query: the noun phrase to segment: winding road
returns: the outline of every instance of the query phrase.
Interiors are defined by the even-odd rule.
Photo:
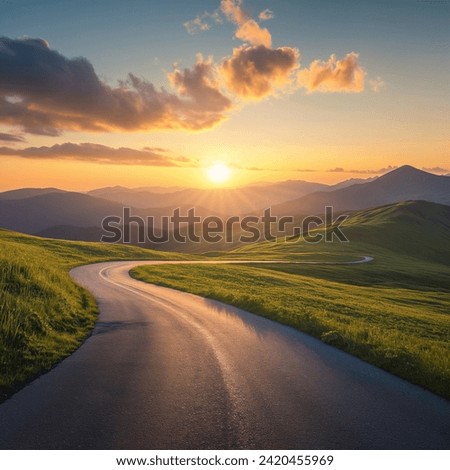
[[[397,449],[448,448],[450,441],[450,403],[426,391],[293,329],[216,301],[140,282],[129,277],[128,270],[137,265],[162,263],[161,261],[100,263],[76,268],[70,273],[76,282],[90,290],[98,301],[100,316],[92,334],[74,354],[0,405],[0,449],[281,449]]]

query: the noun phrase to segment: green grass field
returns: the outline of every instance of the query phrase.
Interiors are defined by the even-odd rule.
[[[450,207],[420,202],[401,204],[358,213],[349,219],[344,228],[350,243],[323,243],[312,245],[300,240],[289,243],[264,243],[242,247],[221,257],[249,259],[274,259],[344,261],[367,255],[375,256],[373,262],[361,265],[254,265],[152,266],[136,268],[132,274],[138,279],[220,300],[294,327],[450,399],[450,247],[449,243]]]
[[[247,245],[228,252],[207,253],[208,259],[219,258],[274,260],[272,265],[169,265],[138,268],[132,274],[140,279],[221,300],[294,327],[450,399],[450,339],[449,335],[450,293],[450,207],[423,202],[408,202],[355,213],[342,228],[351,242],[312,244],[296,239]],[[37,375],[47,370],[76,349],[91,331],[97,314],[96,304],[89,294],[71,281],[68,272],[74,266],[110,260],[139,259],[186,259],[184,255],[147,250],[129,246],[71,242],[37,238],[0,229],[0,400]],[[365,255],[374,256],[374,262],[361,265],[323,265],[277,264],[275,260],[334,261],[353,260]]]
[[[97,310],[94,300],[87,292],[76,285],[70,278],[68,273],[71,268],[78,265],[117,259],[179,259],[181,255],[158,252],[126,246],[71,242],[43,239],[20,234],[0,229],[0,401],[17,388],[35,376],[47,370],[60,360],[73,352],[88,335],[95,322]]]

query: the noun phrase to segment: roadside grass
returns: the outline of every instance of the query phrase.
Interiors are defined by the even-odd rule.
[[[412,201],[359,212],[350,217],[343,227],[350,243],[306,243],[302,239],[279,240],[248,245],[226,253],[206,253],[210,259],[274,260],[274,264],[246,265],[181,265],[137,267],[132,272],[132,276],[144,281],[193,293],[225,302],[296,328],[414,383],[450,399],[450,240],[450,207],[429,203]],[[373,256],[375,260],[367,264],[345,265],[277,264],[275,260],[340,262],[359,259],[365,256]]]
[[[449,347],[449,333],[450,291],[430,291],[388,286],[359,286],[322,278],[317,274],[310,276],[314,267],[308,266],[305,273],[301,273],[302,267],[298,266],[295,274],[277,271],[269,267],[228,265],[167,265],[138,267],[132,270],[132,275],[141,280],[219,300],[293,327],[310,334],[332,345],[445,397],[450,399],[450,355],[445,353]],[[347,277],[359,277],[361,265],[340,267],[340,272],[348,271]]]
[[[183,259],[182,255],[165,253],[121,245],[108,245],[97,243],[87,243],[42,239],[0,229],[0,401],[29,380],[41,373],[48,370],[59,361],[73,352],[87,336],[93,327],[97,313],[97,308],[94,300],[89,293],[75,284],[71,279],[68,273],[70,269],[78,265],[111,260],[140,259]]]

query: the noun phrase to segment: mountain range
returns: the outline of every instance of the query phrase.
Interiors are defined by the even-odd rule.
[[[156,229],[160,227],[160,217],[172,214],[175,208],[180,207],[183,214],[193,206],[201,219],[212,214],[223,219],[230,215],[255,214],[260,215],[265,207],[271,207],[274,216],[323,214],[325,206],[333,206],[335,212],[354,211],[410,200],[422,200],[450,206],[450,177],[438,176],[406,165],[374,179],[364,180],[351,180],[332,186],[302,181],[286,181],[277,183],[261,184],[234,189],[189,189],[169,188],[165,194],[162,188],[142,188],[132,189],[120,187],[102,188],[84,193],[70,192],[55,188],[26,188],[0,193],[0,227],[25,233],[48,237],[75,240],[98,241],[102,233],[101,225],[103,218],[112,215],[121,217],[124,207],[131,207],[131,213],[142,217],[153,216]]]

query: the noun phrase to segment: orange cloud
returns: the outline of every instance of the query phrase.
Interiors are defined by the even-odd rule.
[[[242,9],[242,0],[221,0],[221,8],[223,12],[229,20],[238,25],[238,27],[235,34],[237,38],[256,46],[262,45],[268,48],[270,48],[272,44],[272,38],[268,28],[263,28]]]
[[[221,0],[221,8],[222,12],[226,15],[229,20],[237,24],[241,24],[248,20],[249,18],[247,14],[242,7],[242,0]]]
[[[308,92],[351,92],[358,93],[364,90],[366,71],[358,64],[358,58],[359,54],[352,52],[339,61],[333,53],[327,61],[314,60],[311,64],[309,68],[303,69],[298,72],[298,85],[307,89]]]
[[[258,17],[260,21],[267,21],[274,18],[274,14],[271,10],[267,9],[265,9],[259,13]]]
[[[288,47],[282,47],[275,49],[268,48],[263,45],[250,47],[245,45],[234,49],[232,57],[225,59],[220,67],[220,71],[223,78],[228,89],[238,96],[245,99],[260,99],[274,93],[292,83],[293,72],[299,67],[299,53],[297,49]]]
[[[132,131],[162,129],[180,129],[198,130],[212,127],[223,120],[231,106],[230,100],[222,95],[212,79],[214,68],[210,62],[196,63],[190,72],[187,68],[182,75],[173,82],[178,83],[180,93],[171,93],[155,87],[152,83],[131,74],[115,87],[108,85],[98,77],[92,65],[84,58],[69,59],[49,47],[46,41],[39,39],[18,39],[0,38],[0,122],[20,127],[29,133],[49,135],[57,135],[66,130],[109,131]],[[181,86],[184,79],[187,86]]]

